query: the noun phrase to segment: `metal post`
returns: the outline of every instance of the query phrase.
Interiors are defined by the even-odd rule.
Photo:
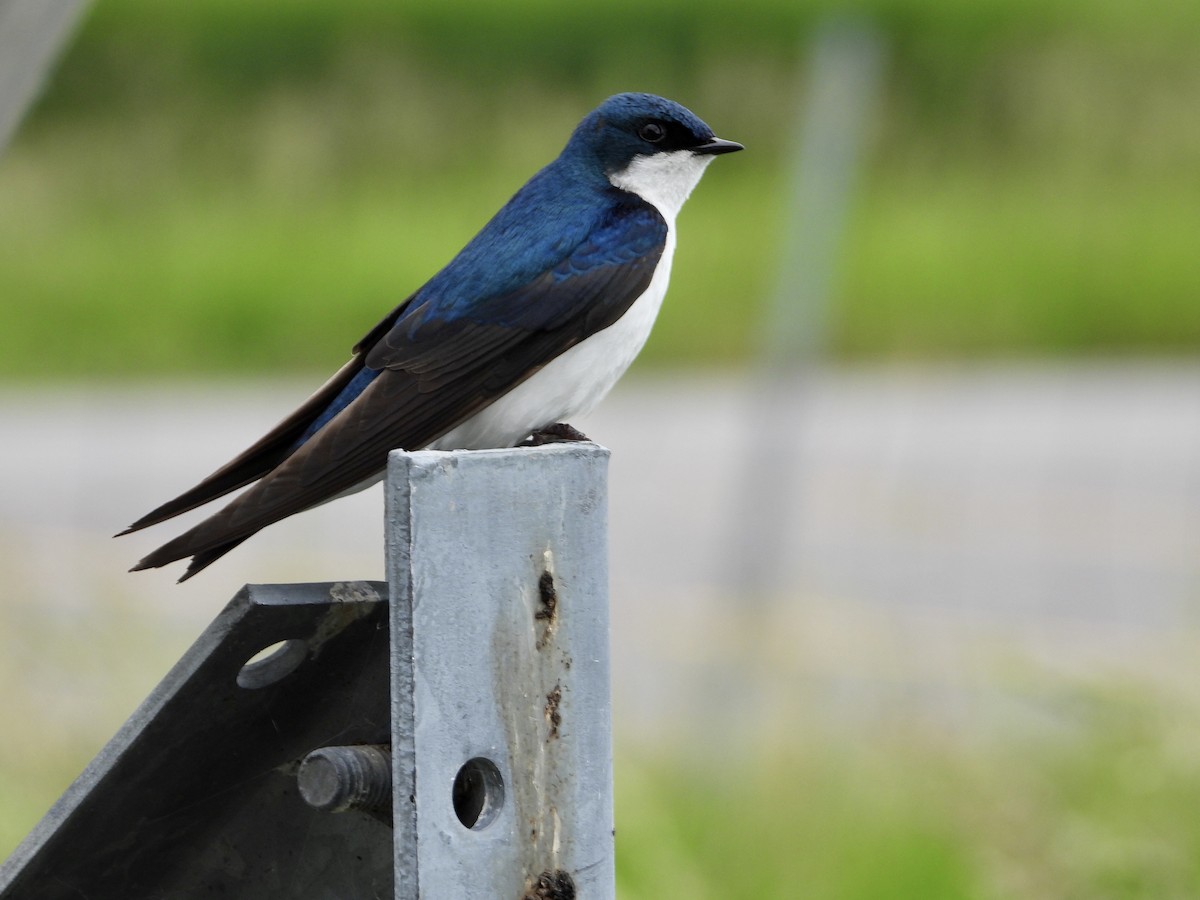
[[[386,489],[389,577],[391,591],[395,898],[453,898],[457,900],[611,898],[615,893],[612,793],[606,532],[608,451],[591,444],[562,444],[516,450],[392,453]]]

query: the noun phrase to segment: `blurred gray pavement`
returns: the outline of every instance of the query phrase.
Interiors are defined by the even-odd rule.
[[[939,708],[970,707],[1020,666],[1079,676],[1198,682],[1200,671],[1200,364],[1098,364],[830,368],[798,382],[779,421],[753,421],[750,378],[689,373],[627,378],[593,416],[574,424],[611,449],[611,558],[616,702],[619,720],[636,727],[663,727],[661,714],[750,708],[728,668],[751,666],[793,711],[807,700],[839,709],[919,708],[931,696]],[[382,501],[378,487],[272,527],[190,582],[175,587],[180,568],[127,575],[127,566],[180,529],[173,523],[115,541],[108,536],[226,461],[301,401],[313,385],[292,383],[4,388],[0,393],[0,563],[6,576],[7,629],[38,628],[43,643],[114,604],[182,648],[244,583],[382,577]],[[787,477],[761,518],[782,524],[769,576],[748,597],[736,554],[755,533],[755,511],[740,501],[753,472],[771,454],[784,454]]]

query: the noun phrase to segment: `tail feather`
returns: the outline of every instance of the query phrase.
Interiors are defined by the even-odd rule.
[[[149,554],[130,569],[131,572],[161,567],[190,556],[192,557],[184,574],[177,580],[181,583],[190,578],[235,548],[252,535],[248,534],[202,550],[195,549],[191,544],[192,532],[188,532]]]
[[[361,355],[356,355],[294,412],[278,424],[267,434],[237,457],[189,490],[146,514],[115,536],[125,535],[159,523],[205,504],[259,479],[276,467],[294,452],[296,443],[308,427],[328,406],[363,367]]]
[[[179,578],[177,583],[182,583],[208,566],[226,554],[246,540],[251,535],[247,535],[236,539],[214,548],[194,554],[184,574]]]

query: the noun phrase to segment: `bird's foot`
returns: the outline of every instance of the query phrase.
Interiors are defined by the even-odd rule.
[[[568,442],[586,442],[591,440],[587,436],[567,423],[556,423],[534,432],[519,445],[525,447],[535,447],[551,443]]]

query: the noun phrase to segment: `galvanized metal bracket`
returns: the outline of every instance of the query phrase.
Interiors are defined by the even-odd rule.
[[[205,897],[436,900],[564,900],[614,897],[607,585],[606,451],[589,443],[502,451],[393,453],[386,487],[389,586],[372,582],[247,586],[238,594],[0,869],[0,900],[110,900]]]
[[[587,442],[511,450],[392,453],[386,490],[389,578],[392,594],[396,897],[464,900],[610,898],[615,895],[607,564],[607,450]]]

